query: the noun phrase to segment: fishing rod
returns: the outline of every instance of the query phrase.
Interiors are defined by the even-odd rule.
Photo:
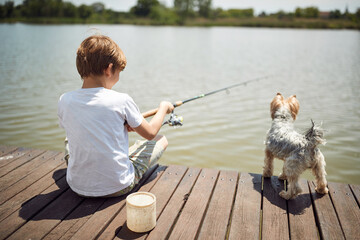
[[[222,91],[228,91],[229,89],[244,85],[246,86],[249,83],[262,80],[267,78],[271,76],[265,76],[263,77],[259,77],[235,84],[219,89],[203,94],[181,101],[176,101],[173,105],[175,108],[180,106],[186,103],[211,95],[218,93]],[[162,125],[168,124],[171,126],[181,126],[182,124],[182,117],[178,117],[173,111],[170,116],[170,117],[171,118]],[[150,117],[156,114],[158,110],[158,108],[156,108],[143,113],[142,114],[144,118],[146,118]]]

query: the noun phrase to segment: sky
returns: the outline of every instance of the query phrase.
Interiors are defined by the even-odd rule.
[[[360,0],[212,0],[212,4],[213,8],[219,7],[223,9],[238,8],[254,8],[256,15],[264,11],[267,13],[272,13],[276,12],[280,10],[293,12],[297,6],[302,8],[312,6],[318,7],[320,11],[329,11],[337,9],[341,10],[343,12],[347,5],[349,12],[355,12],[357,8],[360,8]],[[62,0],[65,1],[70,1],[76,5],[85,4],[89,5],[95,2],[103,2],[106,8],[110,8],[114,10],[121,11],[127,11],[137,3],[137,0]],[[158,0],[162,3],[168,7],[172,7],[174,0]],[[14,0],[15,4],[19,4],[23,2],[22,0]],[[0,0],[2,4],[8,0]]]

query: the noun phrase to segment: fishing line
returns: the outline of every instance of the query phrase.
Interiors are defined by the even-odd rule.
[[[211,95],[224,91],[228,92],[229,94],[229,89],[231,89],[240,86],[245,86],[249,83],[266,79],[270,77],[271,76],[265,76],[263,77],[259,77],[235,84],[206,93],[202,94],[196,96],[182,101],[178,101],[172,104],[175,108],[180,106],[186,103]],[[169,120],[163,123],[163,125],[168,124],[171,126],[182,126],[183,118],[179,116],[178,116],[173,112],[172,112]],[[158,108],[157,108],[146,112],[142,114],[144,118],[150,117],[156,114],[158,110]]]

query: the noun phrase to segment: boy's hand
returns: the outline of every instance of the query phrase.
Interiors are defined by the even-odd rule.
[[[164,108],[166,109],[166,113],[168,114],[172,112],[174,109],[174,108],[173,104],[167,101],[163,101],[160,103],[160,107],[158,108]]]

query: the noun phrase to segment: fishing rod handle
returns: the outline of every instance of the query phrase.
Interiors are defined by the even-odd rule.
[[[156,114],[158,110],[158,108],[154,108],[156,109],[153,109],[143,113],[142,114],[143,117],[146,118],[150,117]]]
[[[142,114],[143,117],[146,118],[150,117],[156,114],[159,108],[154,108],[156,109],[153,109],[143,113]],[[174,105],[172,106],[176,107],[180,106],[184,103],[182,101],[178,101],[172,104]]]
[[[173,105],[175,108],[182,105],[183,103],[183,101],[178,101],[174,103],[173,104]]]

